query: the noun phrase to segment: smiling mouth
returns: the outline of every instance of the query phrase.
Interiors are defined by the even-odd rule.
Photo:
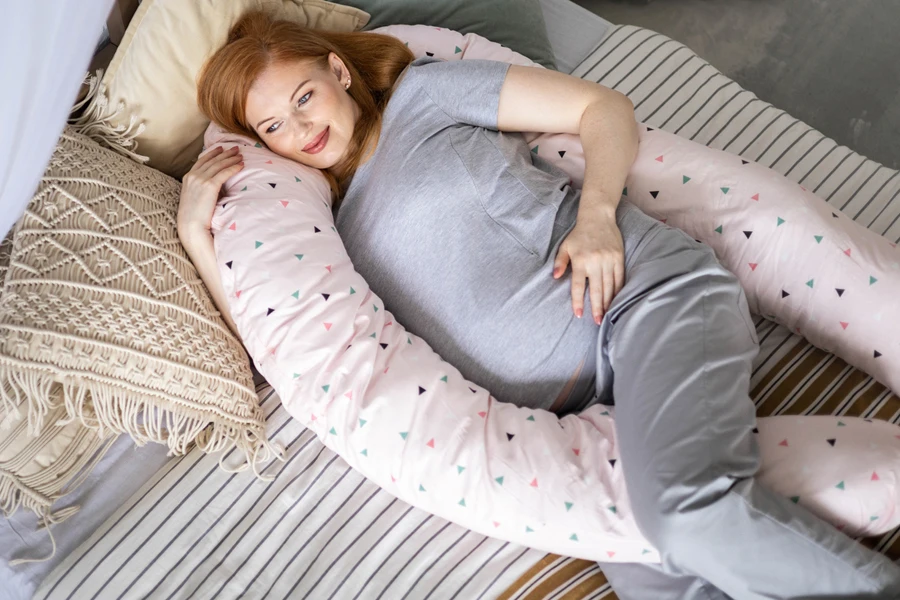
[[[303,148],[303,151],[310,153],[315,153],[322,150],[327,142],[330,126],[329,126],[319,134],[315,140]]]

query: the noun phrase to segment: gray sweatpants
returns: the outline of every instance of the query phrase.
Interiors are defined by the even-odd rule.
[[[718,262],[711,248],[692,239],[682,231],[662,224],[644,237],[626,261],[626,281],[602,321],[599,331],[595,402],[615,404],[621,463],[634,513],[642,533],[662,552],[662,565],[600,564],[621,600],[841,598],[900,599],[900,568],[883,556],[869,550],[793,502],[766,489],[753,479],[761,463],[755,435],[755,407],[748,394],[752,360],[760,349],[742,286],[735,276]]]

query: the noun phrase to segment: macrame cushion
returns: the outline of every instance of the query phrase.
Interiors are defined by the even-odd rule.
[[[896,325],[900,321],[900,250],[897,245],[836,210],[809,190],[774,171],[730,153],[701,145],[685,138],[640,124],[640,151],[626,181],[625,196],[647,214],[681,230],[713,248],[719,261],[739,278],[745,290],[750,310],[797,332],[813,344],[871,375],[900,395],[900,339]],[[418,56],[428,54],[447,60],[483,58],[543,68],[525,57],[480,36],[418,25],[396,25],[373,30],[400,38]],[[578,134],[523,133],[534,153],[569,174],[573,188],[583,185],[584,155]]]
[[[235,447],[251,460],[261,448],[270,451],[246,353],[220,316],[176,235],[176,220],[180,183],[161,173],[127,159],[68,129],[62,134],[46,172],[26,212],[13,230],[13,247],[0,302],[0,396],[5,415],[24,407],[30,434],[37,436],[49,424],[46,416],[58,406],[104,438],[110,432],[130,434],[139,445],[149,441],[167,444],[173,454],[186,453],[194,444],[208,452]]]

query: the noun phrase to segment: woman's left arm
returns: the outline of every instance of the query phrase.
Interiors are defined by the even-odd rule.
[[[580,134],[585,162],[584,183],[575,227],[561,247],[554,269],[554,277],[560,277],[571,260],[573,274],[572,291],[573,310],[579,318],[583,312],[585,279],[590,281],[591,303],[595,320],[599,323],[614,296],[624,284],[624,251],[620,233],[615,223],[615,212],[629,171],[637,155],[639,140],[633,105],[630,99],[623,94],[599,84],[547,69],[510,65],[501,90],[498,111],[498,129],[502,131],[518,131]]]

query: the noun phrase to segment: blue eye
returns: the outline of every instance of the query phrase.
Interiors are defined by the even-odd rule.
[[[303,106],[308,102],[308,98],[312,95],[311,91],[303,95],[298,101],[298,106]],[[272,133],[278,129],[278,124],[274,124],[267,128],[266,133]],[[305,102],[302,100],[307,99]]]

